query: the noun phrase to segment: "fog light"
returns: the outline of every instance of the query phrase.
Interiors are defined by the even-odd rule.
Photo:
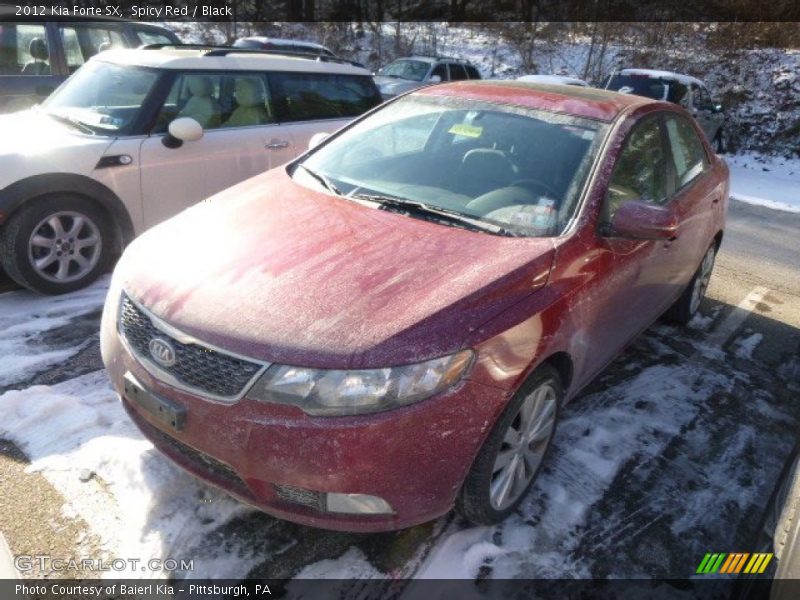
[[[326,510],[329,512],[355,514],[391,514],[394,512],[390,505],[384,500],[376,496],[364,494],[327,493],[326,498]]]

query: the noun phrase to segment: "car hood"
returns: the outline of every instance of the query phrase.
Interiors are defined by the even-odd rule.
[[[373,78],[381,93],[385,95],[395,95],[427,85],[422,82],[413,81],[394,77],[377,76]]]
[[[370,368],[414,362],[460,350],[469,333],[546,283],[555,248],[551,239],[502,237],[443,225],[365,206],[296,184],[282,167],[238,184],[145,233],[130,246],[117,267],[112,294],[121,288],[165,322],[201,340],[241,354],[268,361],[324,368]]]
[[[42,173],[65,172],[88,174],[92,171],[105,150],[113,142],[111,138],[86,134],[56,121],[36,109],[0,116],[0,189],[24,178]]]

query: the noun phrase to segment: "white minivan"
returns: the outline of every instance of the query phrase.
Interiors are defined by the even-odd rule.
[[[314,133],[330,133],[382,101],[369,71],[333,57],[309,58],[231,48],[154,47],[149,49],[108,51],[91,59],[40,105],[26,112],[0,117],[0,259],[5,272],[21,285],[42,293],[63,293],[85,286],[105,270],[114,256],[136,235],[194,203],[243,180],[284,163],[306,150]]]

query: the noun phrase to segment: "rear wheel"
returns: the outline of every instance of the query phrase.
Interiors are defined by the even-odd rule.
[[[108,266],[112,247],[112,231],[105,213],[90,200],[82,196],[71,194],[57,194],[29,201],[13,214],[4,228],[0,242],[3,268],[11,278],[21,285],[42,294],[58,294],[72,291],[83,287],[95,280]]]
[[[477,524],[493,524],[499,522],[515,510],[527,493],[536,477],[553,438],[558,414],[559,405],[563,397],[563,389],[557,372],[545,364],[534,373],[516,394],[499,419],[480,451],[465,481],[456,503],[456,511],[470,521]]]
[[[716,244],[712,244],[707,251],[701,264],[687,287],[679,298],[664,315],[667,320],[681,324],[687,324],[696,313],[706,293],[713,270],[717,248]]]

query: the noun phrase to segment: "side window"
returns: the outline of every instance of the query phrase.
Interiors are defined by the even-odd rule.
[[[712,103],[710,95],[705,87],[694,85],[692,86],[693,94],[693,103],[694,107],[701,110],[711,109]]]
[[[670,116],[666,122],[666,127],[676,172],[678,189],[685,186],[704,172],[708,165],[708,160],[703,145],[694,128],[685,118],[678,116]]]
[[[303,121],[323,119],[337,119],[358,116],[382,102],[380,94],[371,78],[367,76],[330,74],[322,73],[294,73],[286,72],[270,74],[270,80],[274,93],[275,104],[279,120],[284,121]]]
[[[231,73],[207,72],[188,72],[179,75],[175,80],[157,119],[154,129],[155,134],[165,132],[170,122],[178,117],[190,117],[197,121],[206,129],[215,129],[227,127],[243,127],[263,125],[275,122],[275,118],[269,89],[265,75],[261,73],[235,72]]]
[[[468,78],[464,66],[460,64],[450,63],[449,65],[451,80],[455,81],[460,80],[464,80]]]
[[[51,74],[50,57],[45,26],[38,24],[23,24],[1,23],[0,28],[0,75],[27,75],[31,76]]]
[[[135,34],[139,40],[141,45],[160,44],[171,44],[175,42],[167,36],[161,33],[149,30],[135,28],[134,30]]]
[[[472,79],[481,79],[480,73],[478,71],[474,66],[470,65],[466,65],[465,67],[469,78]]]
[[[431,73],[431,77],[438,75],[441,79],[441,81],[448,81],[449,79],[446,65],[442,63],[435,66]]]
[[[111,29],[79,25],[75,26],[63,26],[59,27],[61,40],[65,51],[68,68],[71,74],[94,55],[109,49],[125,48],[127,46],[121,32]]]
[[[650,118],[635,126],[627,138],[617,160],[606,197],[606,220],[610,221],[619,207],[626,201],[636,200],[658,204],[663,204],[668,197],[668,162],[659,118]]]

